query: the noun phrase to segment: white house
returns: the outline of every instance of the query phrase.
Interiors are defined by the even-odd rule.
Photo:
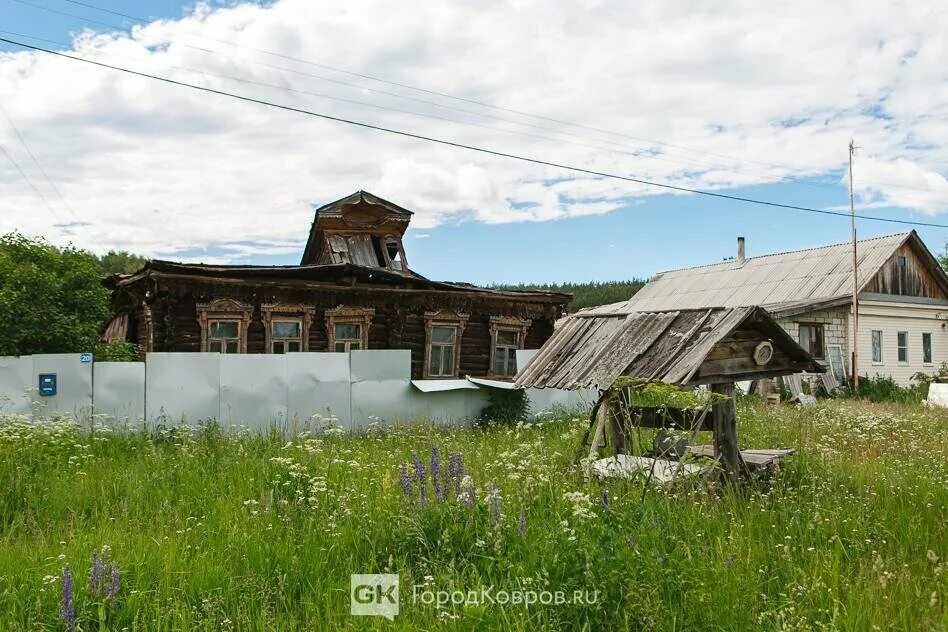
[[[738,238],[738,257],[713,264],[658,273],[623,306],[639,311],[649,311],[712,307],[732,307],[758,305],[765,307],[796,340],[840,379],[851,374],[853,320],[852,315],[852,242],[744,258],[744,238]],[[916,372],[934,372],[942,362],[948,362],[948,277],[915,231],[857,241],[857,282],[859,303],[857,372],[861,375],[888,375],[904,386]]]

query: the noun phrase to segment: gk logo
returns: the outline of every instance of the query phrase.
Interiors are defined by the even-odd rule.
[[[352,615],[369,616],[382,616],[392,620],[399,611],[399,578],[397,574],[352,574],[350,584],[350,611]]]

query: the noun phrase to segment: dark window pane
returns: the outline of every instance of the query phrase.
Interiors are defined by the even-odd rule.
[[[238,337],[238,323],[233,321],[212,321],[210,324],[210,336],[213,338],[234,338]]]
[[[338,340],[361,340],[361,325],[349,323],[340,323],[335,325],[335,338]]]
[[[350,351],[353,350],[360,350],[361,346],[360,342],[350,342],[348,346]]]
[[[226,353],[239,353],[238,342],[234,341],[228,341],[226,344]]]
[[[433,346],[430,351],[429,358],[429,374],[434,375],[441,375],[441,349],[437,346]]]
[[[497,345],[508,345],[517,346],[519,339],[519,332],[510,330],[499,330],[497,333]]]
[[[299,338],[301,329],[299,321],[276,321],[272,323],[272,335],[276,338]]]
[[[451,345],[443,348],[442,363],[442,375],[454,375],[454,349]]]
[[[876,363],[881,363],[883,360],[882,345],[882,330],[872,330],[872,361]]]
[[[344,342],[336,342],[334,346],[334,351],[337,352],[345,352],[346,350],[346,346]]]
[[[222,350],[222,343],[219,341],[211,341],[208,348],[210,352],[216,352],[220,353]]]
[[[285,343],[281,341],[275,341],[273,344],[273,354],[285,354]]]
[[[502,349],[497,349],[495,352],[493,367],[493,373],[497,375],[503,375],[505,370],[505,358]]]
[[[897,342],[898,362],[908,362],[908,332],[897,332]]]
[[[300,342],[296,341],[291,341],[289,342],[288,343],[288,351],[291,352],[299,352],[301,348],[301,346]]]
[[[431,341],[437,343],[452,343],[455,341],[456,331],[456,327],[436,326],[431,329]]]
[[[922,333],[923,357],[923,362],[927,364],[928,363],[932,363],[932,333]]]

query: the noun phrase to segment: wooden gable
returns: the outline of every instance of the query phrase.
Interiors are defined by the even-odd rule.
[[[382,268],[398,272],[408,272],[402,238],[413,213],[364,191],[360,191],[324,206],[316,210],[308,242],[301,261],[301,265],[317,265],[349,263],[366,267]]]
[[[948,279],[935,258],[928,250],[914,231],[913,231],[866,284],[862,288],[863,292],[938,299],[948,299]]]

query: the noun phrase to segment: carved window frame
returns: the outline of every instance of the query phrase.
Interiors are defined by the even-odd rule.
[[[494,372],[495,362],[495,358],[498,347],[498,333],[502,331],[513,331],[518,334],[517,349],[524,349],[525,341],[528,328],[532,324],[532,320],[508,316],[492,316],[489,323],[491,341],[489,375],[493,377],[506,378],[514,377],[516,371],[512,374],[499,374]],[[515,366],[516,369],[520,368]]]
[[[425,329],[426,333],[424,355],[423,378],[428,379],[446,379],[455,378],[459,376],[461,342],[465,326],[470,314],[448,310],[425,311]],[[450,374],[431,375],[430,368],[430,361],[432,346],[432,331],[434,327],[452,327],[456,329],[453,353],[453,366]]]
[[[247,334],[254,310],[253,305],[243,303],[234,299],[224,298],[219,298],[206,303],[200,303],[196,304],[197,317],[201,330],[201,352],[208,352],[209,340],[209,329],[211,321],[234,321],[238,322],[239,348],[238,353],[247,354]]]
[[[360,326],[360,349],[368,349],[369,331],[375,312],[374,308],[369,308],[342,305],[325,311],[325,316],[327,331],[327,349],[331,352],[335,351],[336,338],[335,333],[336,324],[356,324]]]
[[[272,326],[274,321],[295,321],[300,323],[301,343],[300,351],[304,352],[308,351],[309,334],[315,311],[315,307],[309,305],[276,303],[278,304],[261,304],[261,316],[265,331],[265,353],[273,354],[273,339]]]

